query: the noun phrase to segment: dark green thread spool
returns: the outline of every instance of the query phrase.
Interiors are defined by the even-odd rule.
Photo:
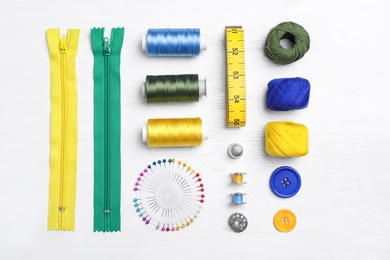
[[[143,95],[146,95],[147,103],[156,103],[179,102],[198,102],[200,96],[206,96],[206,80],[199,80],[198,74],[185,74],[181,75],[164,75],[154,76],[150,75],[146,76],[146,80],[142,88]]]

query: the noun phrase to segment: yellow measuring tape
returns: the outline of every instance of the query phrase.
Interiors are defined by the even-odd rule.
[[[243,27],[235,27],[226,27],[226,45],[227,79],[227,95],[226,93],[227,103],[226,107],[227,113],[227,121],[226,123],[228,127],[243,127],[246,123],[246,87],[245,64],[244,35]]]

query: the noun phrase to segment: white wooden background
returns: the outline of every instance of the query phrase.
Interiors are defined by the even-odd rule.
[[[0,14],[0,259],[385,259],[390,259],[390,164],[389,117],[390,4],[385,0],[312,1],[308,0],[240,1],[129,0],[111,1],[1,0]],[[90,27],[126,27],[122,59],[122,233],[93,233],[93,58],[90,46]],[[50,113],[49,78],[49,58],[45,32],[50,27],[60,27],[64,34],[67,28],[81,28],[77,66],[79,93],[79,134],[76,224],[75,232],[47,232],[47,219],[49,171],[49,119]],[[203,174],[206,191],[206,201],[199,217],[191,227],[182,231],[166,234],[144,225],[137,216],[131,202],[133,184],[139,171],[154,160],[170,157],[181,159]],[[245,28],[248,120],[246,128],[230,129],[225,128],[225,82],[224,29],[226,25],[241,25]],[[141,140],[141,126],[151,117],[191,117],[200,116],[210,129],[209,140],[199,147],[150,149]],[[147,75],[175,74],[195,72],[208,79],[208,98],[192,104],[147,105],[140,95],[140,84]],[[208,50],[194,58],[152,58],[141,52],[141,37],[150,27],[198,27],[209,36]],[[274,64],[262,53],[266,35],[272,27],[283,21],[294,21],[305,27],[312,37],[311,49],[301,61],[284,66]],[[304,158],[272,158],[265,153],[263,128],[268,121],[289,120],[307,124],[310,136],[310,153]],[[306,110],[290,112],[273,112],[265,108],[266,85],[272,78],[296,76],[308,78],[312,85],[310,104]],[[291,199],[280,199],[270,191],[268,183],[272,170],[283,165],[295,167],[302,176],[302,189]],[[273,216],[281,208],[289,208],[297,214],[297,227],[290,233],[280,233],[273,227]],[[235,210],[244,213],[250,222],[247,230],[239,234],[232,232],[227,225],[227,219]],[[231,160],[225,150],[233,141],[242,144],[245,150],[242,159]],[[229,205],[231,192],[247,192],[246,205],[235,207]],[[238,187],[229,184],[232,171],[246,171],[246,185]]]

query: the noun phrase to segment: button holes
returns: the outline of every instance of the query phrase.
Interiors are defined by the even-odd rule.
[[[289,177],[285,177],[285,178],[281,180],[281,182],[283,185],[283,187],[286,187],[291,184],[291,183],[288,178]]]

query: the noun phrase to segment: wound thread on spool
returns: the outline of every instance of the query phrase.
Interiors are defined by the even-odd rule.
[[[142,92],[143,96],[146,96],[147,103],[156,103],[179,102],[198,102],[200,96],[207,96],[206,83],[206,79],[199,80],[199,76],[196,74],[182,74],[180,75],[160,75],[156,76],[150,75],[146,76],[146,80],[142,87]]]
[[[269,155],[273,156],[284,157],[298,157],[306,155],[308,152],[308,128],[304,125],[289,121],[284,121],[282,122],[269,122],[266,126],[265,131],[265,135],[266,151]]]
[[[143,127],[143,141],[148,143],[148,147],[172,147],[195,146],[200,146],[203,139],[208,139],[208,130],[206,126],[202,125],[202,121],[201,118],[164,118],[162,119],[149,119],[146,126]]]
[[[265,48],[266,55],[275,63],[282,64],[289,64],[302,58],[310,48],[310,37],[307,31],[300,25],[296,23],[292,22],[282,22],[276,26],[271,29],[267,36]],[[281,40],[285,40],[284,39],[289,41],[293,44],[291,48],[286,48],[281,45]]]
[[[232,175],[232,179],[234,184],[244,184],[247,182],[243,182],[243,175],[246,173],[235,173],[233,174]]]
[[[207,43],[206,36],[200,33],[200,29],[196,28],[152,28],[148,29],[147,33],[142,39],[142,50],[146,51],[148,56],[199,56],[201,50],[207,50]]]
[[[267,105],[271,110],[278,111],[286,111],[298,109],[303,109],[307,107],[309,102],[310,94],[310,82],[306,79],[298,77],[293,78],[280,78],[271,80],[268,84],[267,101]]]
[[[233,199],[232,203],[235,204],[246,204],[246,202],[244,202],[243,197],[243,195],[247,195],[243,193],[235,193],[233,194],[232,195],[232,201]]]

